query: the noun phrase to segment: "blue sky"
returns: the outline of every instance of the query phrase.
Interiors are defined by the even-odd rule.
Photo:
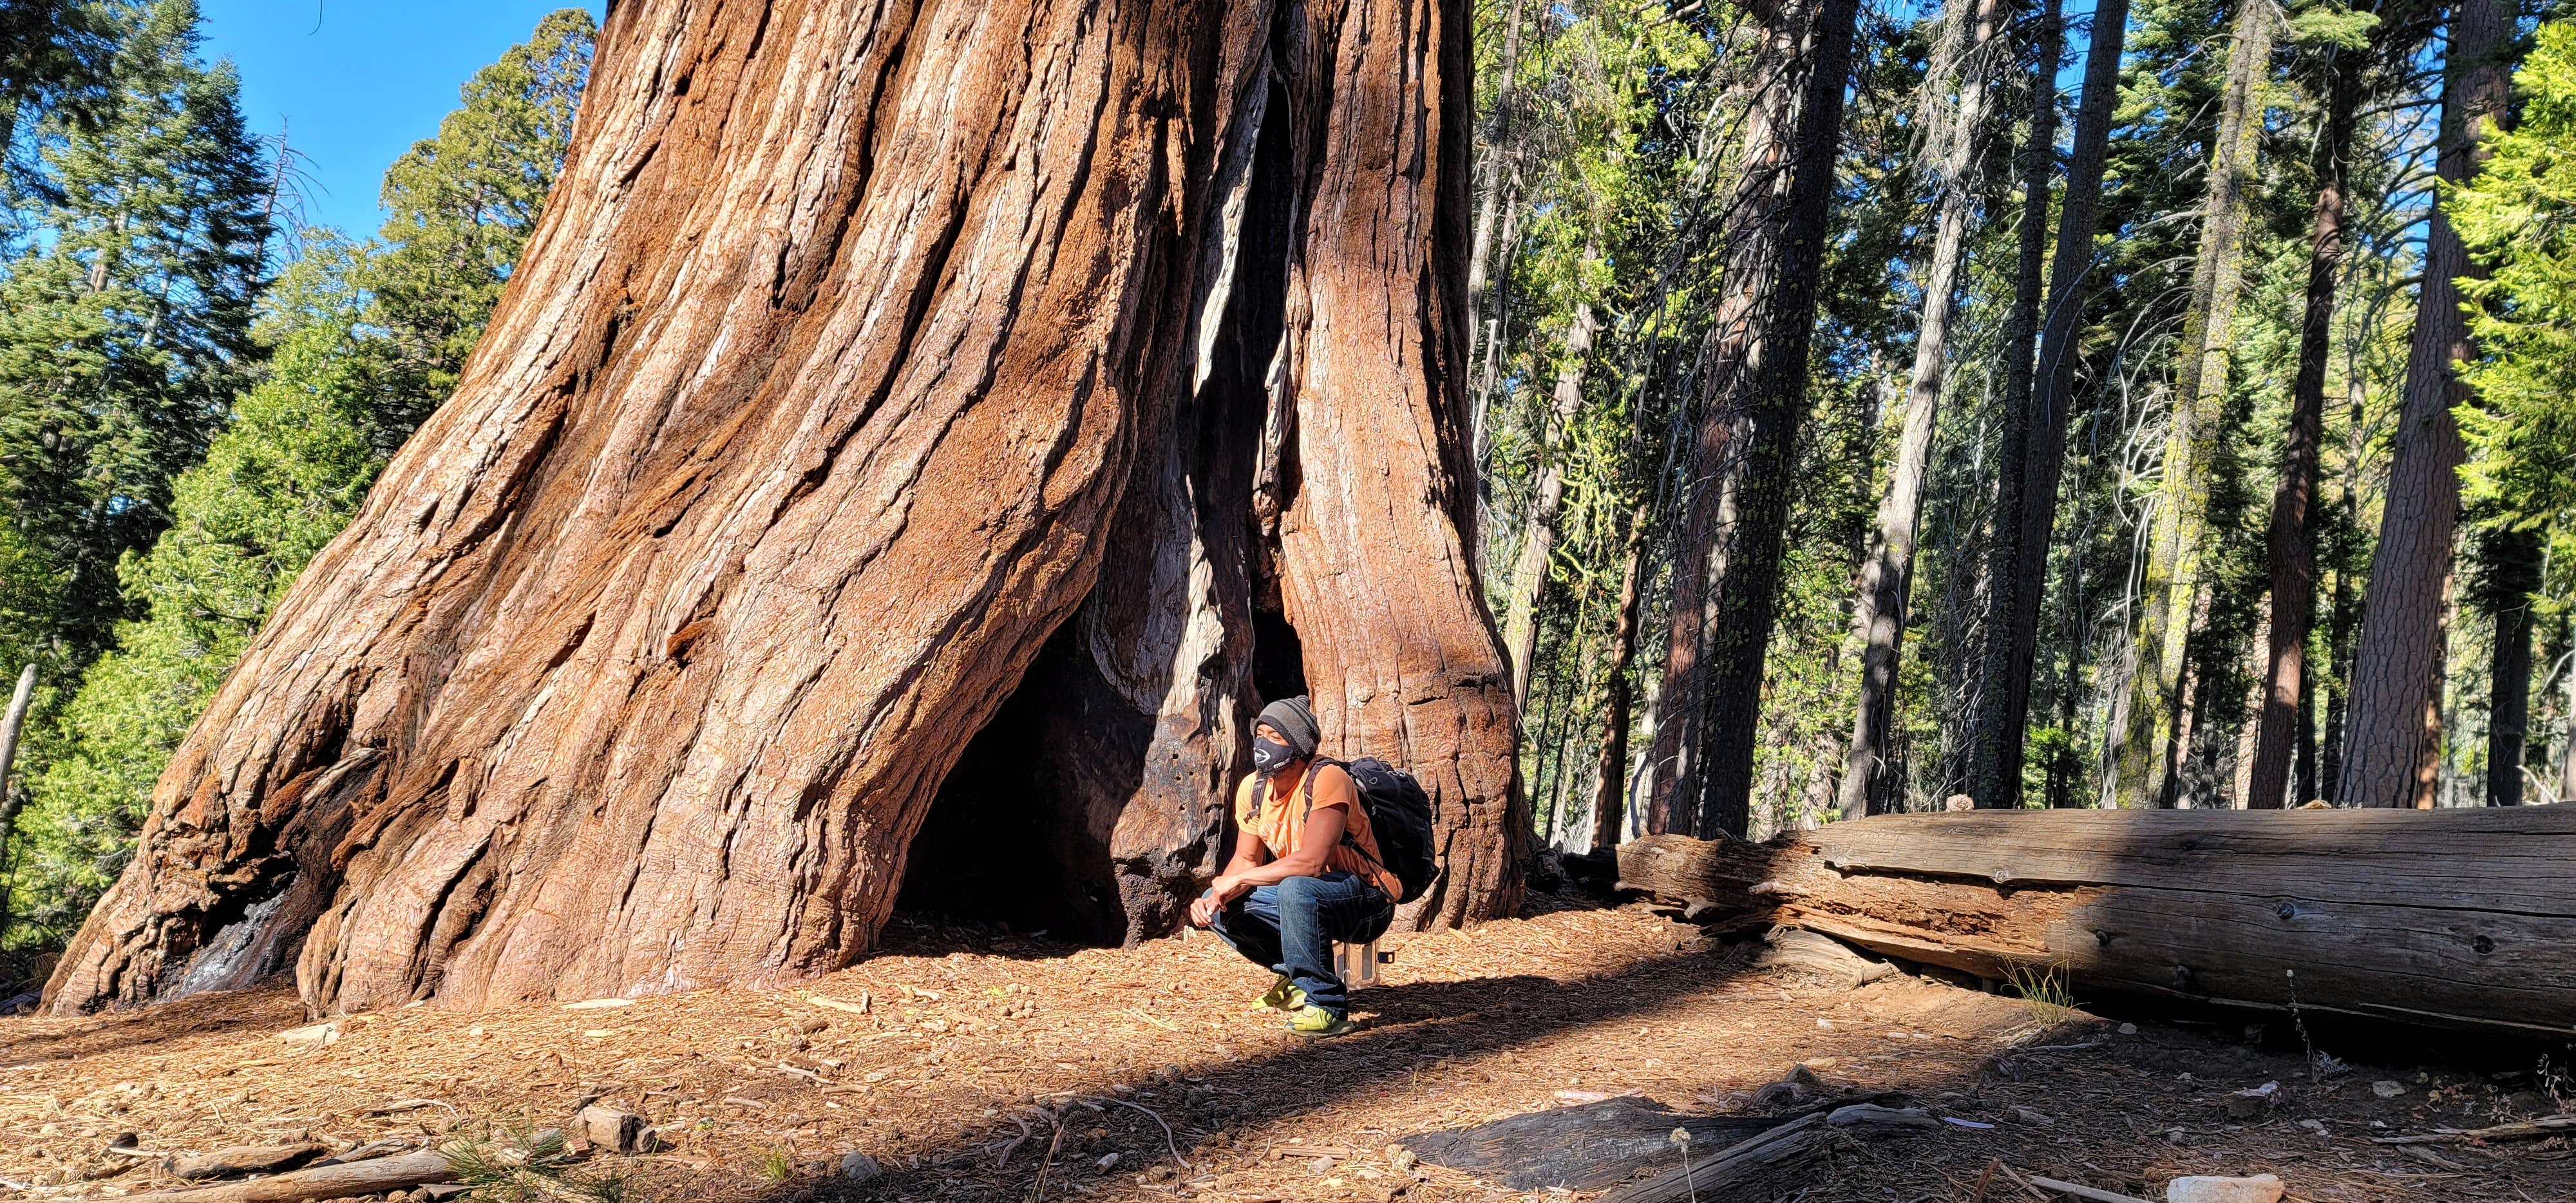
[[[458,89],[472,73],[530,34],[544,14],[580,0],[203,0],[207,56],[231,58],[241,72],[243,111],[254,131],[273,136],[284,124],[311,177],[307,218],[362,236],[373,232],[382,219],[376,200],[383,170],[415,141],[435,133],[438,121],[458,103]],[[604,9],[599,0],[588,0],[595,17]]]

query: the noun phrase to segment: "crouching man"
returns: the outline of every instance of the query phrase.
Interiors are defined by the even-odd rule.
[[[1347,986],[1333,968],[1332,942],[1364,943],[1384,934],[1402,885],[1385,864],[1351,775],[1337,763],[1315,760],[1320,732],[1304,696],[1270,703],[1262,712],[1254,734],[1254,773],[1242,780],[1234,801],[1235,848],[1227,867],[1190,909],[1193,926],[1211,927],[1236,950],[1279,976],[1256,1005],[1288,1012],[1287,1027],[1305,1036],[1333,1036],[1349,1031]]]

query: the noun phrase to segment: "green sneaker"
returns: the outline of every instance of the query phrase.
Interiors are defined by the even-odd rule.
[[[1319,1006],[1303,1005],[1287,1021],[1287,1029],[1300,1035],[1314,1037],[1325,1037],[1341,1035],[1353,1030],[1354,1026],[1347,1016],[1331,1012]]]
[[[1305,1002],[1304,992],[1293,985],[1293,979],[1281,974],[1266,992],[1256,998],[1253,1004],[1255,1010],[1294,1011],[1303,1006]]]

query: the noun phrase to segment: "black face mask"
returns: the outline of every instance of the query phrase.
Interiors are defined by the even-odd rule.
[[[1253,746],[1253,761],[1255,772],[1265,777],[1274,774],[1287,766],[1294,758],[1293,750],[1287,745],[1270,739],[1257,737]]]

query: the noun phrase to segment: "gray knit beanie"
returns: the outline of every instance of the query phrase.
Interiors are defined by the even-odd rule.
[[[1284,737],[1296,757],[1302,759],[1313,755],[1319,746],[1320,732],[1305,695],[1270,702],[1261,712],[1258,721],[1275,729]]]

